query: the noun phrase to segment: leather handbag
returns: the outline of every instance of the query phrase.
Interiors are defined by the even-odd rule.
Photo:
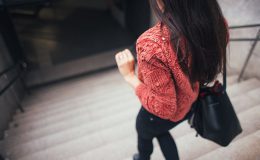
[[[192,115],[189,117],[188,122],[191,128],[194,128],[196,131],[196,137],[199,135],[204,138],[212,141],[222,146],[228,146],[235,137],[242,132],[242,128],[235,112],[232,104],[226,92],[226,65],[224,62],[223,81],[223,85],[217,80],[212,87],[204,86],[200,87],[200,91],[199,95],[197,99],[194,103],[192,109]]]

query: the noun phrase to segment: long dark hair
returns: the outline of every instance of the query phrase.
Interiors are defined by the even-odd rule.
[[[164,13],[160,10],[156,0],[150,0],[151,7],[160,21],[164,24],[170,29],[171,33],[171,43],[173,48],[178,51],[177,55],[179,63],[182,69],[189,77],[191,82],[195,82],[198,81],[202,84],[208,83],[213,81],[220,72],[222,72],[223,64],[226,63],[226,51],[228,32],[227,25],[224,18],[221,10],[217,1],[218,0],[162,0],[165,6]],[[179,42],[183,42],[185,50],[184,51]]]

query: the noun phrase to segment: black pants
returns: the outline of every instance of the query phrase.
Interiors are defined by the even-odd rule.
[[[136,128],[138,136],[138,149],[140,157],[140,160],[150,160],[150,155],[152,154],[153,150],[153,145],[152,141],[154,137],[156,137],[159,143],[161,149],[166,160],[179,160],[179,157],[177,147],[174,140],[169,132],[169,130],[176,126],[180,123],[186,120],[191,116],[192,112],[192,110],[189,111],[183,119],[177,122],[174,122],[167,120],[162,119],[150,113],[142,106],[137,116],[136,123]]]

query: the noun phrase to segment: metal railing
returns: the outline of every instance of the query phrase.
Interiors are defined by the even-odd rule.
[[[9,67],[0,73],[0,78],[4,77],[3,78],[7,81],[7,84],[4,86],[0,88],[0,96],[1,96],[7,91],[11,88],[12,90],[13,88],[13,84],[19,79],[20,79],[23,73],[24,69],[22,69],[23,67],[22,63],[17,63]],[[24,110],[20,103],[19,102],[18,97],[16,93],[14,93],[14,95],[16,99],[16,103],[18,107],[18,109],[22,112],[24,112]],[[17,74],[11,79],[9,79],[8,74],[13,71],[15,71],[16,69]],[[24,87],[26,86],[23,83]]]
[[[251,41],[253,42],[250,49],[248,55],[247,53],[247,57],[244,63],[238,78],[238,82],[240,82],[245,72],[247,66],[254,52],[255,48],[257,44],[260,39],[260,24],[251,24],[247,25],[233,26],[231,26],[229,28],[230,30],[239,29],[252,28],[259,27],[259,29],[258,30],[255,38],[230,38],[230,41],[245,42]]]

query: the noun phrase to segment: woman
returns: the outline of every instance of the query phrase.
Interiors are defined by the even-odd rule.
[[[138,137],[138,154],[134,154],[134,160],[149,160],[153,150],[152,138],[156,137],[164,156],[168,160],[175,160],[179,159],[177,147],[169,131],[171,129],[191,116],[192,105],[199,93],[199,86],[213,81],[222,70],[222,67],[226,60],[226,50],[228,33],[226,24],[220,8],[216,0],[150,0],[151,7],[159,19],[157,24],[142,34],[138,39],[136,45],[138,68],[138,76],[135,75],[134,68],[134,60],[133,56],[129,50],[125,50],[116,54],[115,58],[120,72],[124,78],[133,88],[142,105],[136,120],[136,126]]]

